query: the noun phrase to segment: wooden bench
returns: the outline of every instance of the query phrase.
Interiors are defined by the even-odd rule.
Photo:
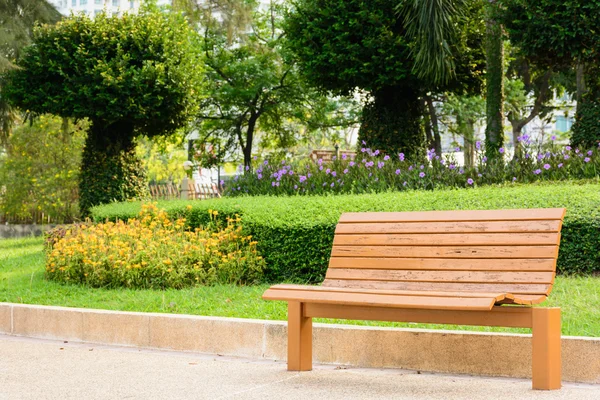
[[[312,317],[329,318],[532,328],[532,383],[534,389],[559,389],[561,385],[560,308],[530,307],[544,301],[552,289],[560,239],[560,232],[565,209],[561,209],[534,209],[479,211],[388,212],[346,213],[342,215],[336,228],[331,257],[325,280],[321,286],[283,284],[272,286],[263,295],[263,299],[288,301],[288,370],[305,371],[312,369]]]

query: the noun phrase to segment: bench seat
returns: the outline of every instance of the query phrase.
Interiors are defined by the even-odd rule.
[[[450,310],[491,310],[494,305],[507,304],[517,304],[528,305],[540,303],[547,299],[545,295],[514,294],[498,292],[461,292],[439,291],[391,290],[333,287],[283,284],[271,286],[263,295],[263,299],[269,300],[292,301],[300,301],[324,304],[339,304],[387,307]]]

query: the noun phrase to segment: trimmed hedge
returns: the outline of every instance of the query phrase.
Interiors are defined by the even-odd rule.
[[[472,189],[400,192],[358,195],[271,197],[266,196],[229,198],[201,201],[168,201],[158,202],[159,207],[164,208],[172,216],[186,215],[191,228],[209,223],[209,209],[218,210],[221,218],[238,214],[242,217],[244,226],[258,243],[258,249],[267,261],[265,280],[272,282],[285,281],[318,282],[323,279],[329,259],[335,227],[342,212],[361,211],[392,211],[498,209],[556,207],[567,207],[567,212],[562,230],[562,237],[558,263],[558,272],[570,274],[585,274],[600,272],[600,183],[573,183],[491,187]],[[140,211],[140,202],[104,205],[94,208],[92,214],[95,221],[125,219],[135,216]]]

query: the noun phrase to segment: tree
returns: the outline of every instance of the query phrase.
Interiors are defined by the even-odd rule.
[[[578,93],[584,92],[579,98],[576,117],[571,140],[574,145],[590,146],[600,140],[600,80],[597,66],[600,61],[600,37],[597,33],[597,28],[600,24],[600,1],[560,0],[547,0],[532,2],[521,0],[501,0],[502,7],[497,14],[505,26],[511,40],[526,58],[541,66],[551,67],[555,71],[577,69]],[[585,86],[583,79],[585,75]]]
[[[324,98],[309,87],[301,77],[295,64],[287,61],[283,44],[287,39],[280,27],[282,7],[272,2],[266,10],[260,11],[257,4],[246,27],[230,24],[214,17],[215,4],[209,3],[208,7],[199,17],[199,24],[202,28],[204,58],[208,75],[207,96],[202,103],[198,127],[200,138],[200,152],[208,156],[211,148],[210,158],[199,155],[205,167],[219,162],[226,156],[241,150],[245,166],[250,167],[253,152],[259,135],[263,142],[268,142],[270,147],[289,148],[297,139],[298,125],[292,121],[303,121],[306,125],[319,124],[326,110],[323,103]],[[229,18],[236,20],[235,12],[229,11]]]
[[[503,113],[504,91],[503,87],[504,77],[504,52],[502,26],[495,15],[498,7],[498,0],[486,0],[486,39],[485,44],[486,66],[486,117],[487,121],[485,134],[486,140],[486,156],[490,159],[501,158],[502,154],[498,151],[503,145],[504,134],[503,129],[503,121],[504,117]]]
[[[420,75],[415,66],[415,50],[424,37],[407,31],[404,18],[398,19],[395,14],[397,1],[391,0],[328,2],[320,0],[302,0],[294,3],[293,9],[286,17],[285,29],[288,36],[289,47],[295,55],[304,74],[310,82],[321,90],[341,95],[352,94],[357,87],[367,92],[371,99],[364,105],[359,136],[369,147],[381,149],[388,153],[403,152],[408,155],[419,155],[425,143],[422,121],[424,111],[420,97],[429,92],[462,91],[470,78],[476,78],[480,63],[463,64],[462,51],[467,39],[464,35],[467,31],[450,24],[455,38],[448,37],[441,53],[444,58],[441,63],[446,64],[448,51],[452,54],[456,78],[447,81],[443,79],[436,81],[435,74]],[[455,20],[458,27],[464,27]]]
[[[190,117],[197,112],[201,73],[195,34],[182,16],[175,13],[162,13],[152,6],[140,10],[138,14],[126,14],[121,17],[111,17],[101,14],[92,19],[82,15],[72,16],[53,26],[40,26],[34,32],[34,45],[27,48],[16,69],[6,73],[5,95],[18,107],[38,113],[50,113],[64,117],[89,118],[90,126],[84,150],[80,183],[80,206],[84,214],[94,205],[144,196],[147,191],[144,174],[135,155],[134,138],[140,135],[151,137],[170,134],[186,125]]]
[[[20,55],[22,49],[30,44],[33,28],[36,23],[56,23],[61,17],[60,13],[46,0],[2,0],[0,4],[0,74],[13,67],[13,63]],[[0,147],[7,146],[9,134],[17,118],[17,113],[0,94]],[[2,84],[0,79],[0,93]]]

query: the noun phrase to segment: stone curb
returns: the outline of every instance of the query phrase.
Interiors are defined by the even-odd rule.
[[[287,329],[285,322],[169,314],[107,311],[103,310],[0,303],[0,333],[19,336],[185,351],[276,360],[286,359]],[[379,368],[398,368],[436,372],[524,378],[531,378],[531,335],[372,327],[322,324],[314,324],[314,361],[320,363]],[[578,337],[562,337],[563,381],[600,383],[600,338]]]

